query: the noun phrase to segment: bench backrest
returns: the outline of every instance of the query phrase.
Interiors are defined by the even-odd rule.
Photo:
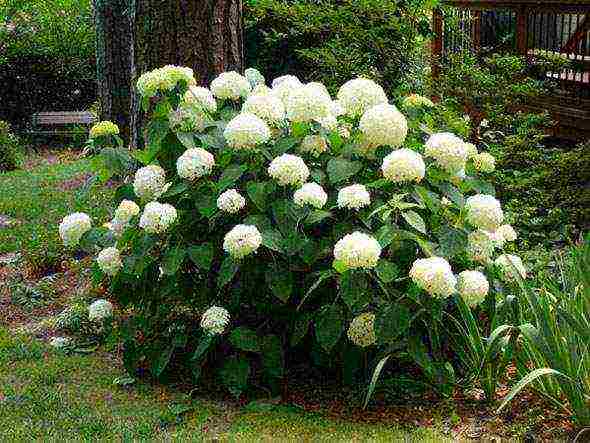
[[[86,111],[81,112],[45,112],[34,114],[32,117],[32,121],[34,125],[55,125],[78,124],[91,124],[97,120],[95,116],[91,113]]]

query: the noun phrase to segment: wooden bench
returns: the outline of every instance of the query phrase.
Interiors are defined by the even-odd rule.
[[[81,132],[74,129],[76,128],[68,128],[67,125],[81,125],[88,126],[97,121],[95,115],[87,111],[80,112],[44,112],[33,114],[31,121],[32,125],[31,134],[64,135],[78,134]],[[41,129],[44,127],[57,127],[61,127],[61,130],[53,130]]]

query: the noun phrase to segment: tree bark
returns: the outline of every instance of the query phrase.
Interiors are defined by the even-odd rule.
[[[241,71],[243,67],[243,53],[242,0],[134,0],[133,31],[134,29],[132,80],[133,84],[142,73],[169,64],[191,67],[194,71],[197,82],[205,86],[220,72],[231,70]],[[132,145],[138,147],[143,143],[140,136],[141,120],[140,102],[134,87],[132,93]]]

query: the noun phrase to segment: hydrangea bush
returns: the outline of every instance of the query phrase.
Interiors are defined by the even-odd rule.
[[[380,360],[390,355],[411,355],[433,383],[452,377],[452,367],[445,359],[445,311],[453,312],[457,296],[474,308],[495,296],[489,293],[492,279],[513,279],[515,270],[526,275],[519,258],[501,253],[517,235],[505,222],[503,211],[484,175],[493,170],[493,158],[449,132],[428,133],[420,122],[434,106],[426,97],[391,97],[375,82],[360,77],[345,83],[333,98],[320,83],[303,83],[293,76],[278,77],[267,86],[259,73],[225,72],[212,81],[210,90],[196,85],[189,69],[168,66],[142,75],[137,84],[147,117],[145,150],[131,153],[141,165],[118,189],[113,219],[105,224],[78,213],[65,218],[59,228],[66,245],[83,247],[96,253],[96,280],[107,285],[113,299],[132,310],[122,328],[125,366],[132,372],[146,366],[157,378],[173,363],[190,368],[196,381],[202,373],[217,374],[229,391],[239,396],[253,379],[275,388],[291,362],[301,360],[362,378]]]

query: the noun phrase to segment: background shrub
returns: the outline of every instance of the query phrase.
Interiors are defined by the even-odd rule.
[[[0,172],[10,171],[18,168],[22,163],[24,155],[23,149],[17,136],[12,133],[10,125],[6,122],[0,120]]]

